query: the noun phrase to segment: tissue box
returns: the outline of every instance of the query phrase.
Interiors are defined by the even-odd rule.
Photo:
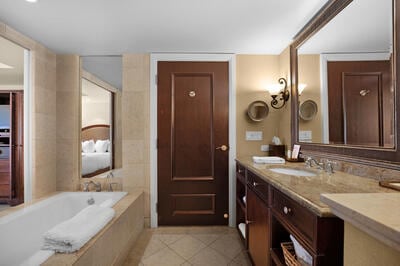
[[[280,157],[285,158],[285,149],[286,145],[281,145],[269,144],[269,156],[276,156]]]

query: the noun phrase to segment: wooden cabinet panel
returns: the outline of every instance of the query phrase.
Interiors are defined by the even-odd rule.
[[[314,237],[314,222],[316,218],[314,214],[313,214],[308,210],[276,189],[272,189],[272,203],[271,205],[275,215],[279,216],[282,220],[295,228],[302,234],[305,236],[311,247]]]
[[[9,171],[8,173],[4,172],[0,172],[0,184],[10,184],[10,176],[11,178]]]
[[[268,193],[269,195],[268,188],[268,183],[266,182],[255,174],[250,171],[247,171],[247,182],[251,188],[260,198],[262,200],[268,205]]]
[[[8,184],[0,184],[0,198],[4,198],[9,199],[10,195],[10,185]]]
[[[248,250],[254,264],[254,265],[261,266],[270,265],[270,255],[269,220],[269,213],[267,205],[249,188],[247,194],[248,218],[248,232],[249,236],[248,245]]]
[[[0,173],[5,172],[10,172],[10,165],[9,160],[0,160]]]

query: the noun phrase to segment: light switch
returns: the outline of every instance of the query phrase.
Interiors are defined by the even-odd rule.
[[[312,131],[299,131],[299,141],[302,142],[312,142]]]
[[[262,139],[262,131],[246,131],[246,140],[249,141],[261,141]]]

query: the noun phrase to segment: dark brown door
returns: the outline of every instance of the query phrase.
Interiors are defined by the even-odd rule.
[[[383,146],[383,125],[382,102],[382,91],[381,89],[382,77],[381,73],[350,73],[344,72],[342,80],[343,80],[343,94],[344,136],[344,143],[348,144],[374,146]]]
[[[369,145],[390,147],[394,147],[394,136],[393,132],[394,124],[394,101],[394,91],[392,86],[391,61],[336,61],[328,62],[328,90],[329,112],[329,140],[331,144],[341,144],[345,143],[357,145]],[[376,87],[377,81],[377,76],[379,76],[379,85],[381,92],[381,107],[380,111],[381,123],[369,123],[370,119],[375,119],[379,112],[366,120],[361,117],[354,117],[357,111],[362,116],[372,115],[372,109],[377,111],[378,105],[378,94],[375,94],[375,89],[369,89],[368,81],[372,82],[372,87]],[[382,129],[383,144],[376,138],[371,145],[371,137],[360,139],[360,143],[356,143],[356,134],[363,134],[369,131],[375,133]],[[346,136],[345,127],[346,122],[346,131],[353,131],[350,136]],[[350,121],[344,122],[346,116],[351,116]],[[365,125],[359,125],[362,121],[369,121]],[[367,101],[368,98],[368,102],[362,106],[355,106]],[[368,92],[365,96],[361,96],[364,92]],[[343,95],[344,90],[349,94]],[[348,110],[345,117],[344,110]],[[346,104],[342,101],[346,98]],[[346,90],[342,87],[346,85]],[[361,130],[365,132],[355,132]],[[354,97],[359,98],[356,101]],[[346,82],[343,78],[346,77]],[[362,108],[358,111],[357,108]]]
[[[11,152],[10,156],[11,172],[11,181],[12,179],[11,187],[12,195],[10,205],[16,205],[20,204],[24,202],[24,177],[23,170],[24,166],[23,153],[24,155],[23,148],[24,148],[23,141],[23,92],[17,91],[10,93],[11,122],[11,133],[10,146]]]
[[[254,265],[261,266],[265,266],[270,264],[270,260],[269,227],[269,214],[267,206],[261,201],[251,189],[247,189],[247,202],[248,236],[248,250],[251,257],[253,261]]]
[[[228,62],[158,62],[158,69],[158,224],[163,225],[219,225],[228,223],[228,114],[229,107]]]

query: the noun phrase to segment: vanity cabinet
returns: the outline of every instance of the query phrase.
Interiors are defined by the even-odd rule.
[[[248,252],[251,258],[254,265],[261,266],[270,265],[269,252],[270,247],[269,240],[269,211],[268,207],[262,199],[258,197],[254,190],[253,184],[248,184],[247,197],[247,215],[248,237]]]
[[[292,198],[282,191],[282,187],[277,187],[275,183],[270,181],[267,176],[262,176],[257,174],[238,162],[237,167],[237,224],[242,223],[245,219],[247,236],[245,243],[250,257],[254,265],[285,265],[283,254],[281,247],[281,243],[290,241],[290,235],[294,236],[300,244],[313,258],[313,266],[322,265],[343,265],[343,221],[333,215],[327,216],[320,216],[302,204]],[[246,204],[243,204],[242,196],[244,192],[246,195]],[[243,186],[243,179],[245,180],[246,186]]]

